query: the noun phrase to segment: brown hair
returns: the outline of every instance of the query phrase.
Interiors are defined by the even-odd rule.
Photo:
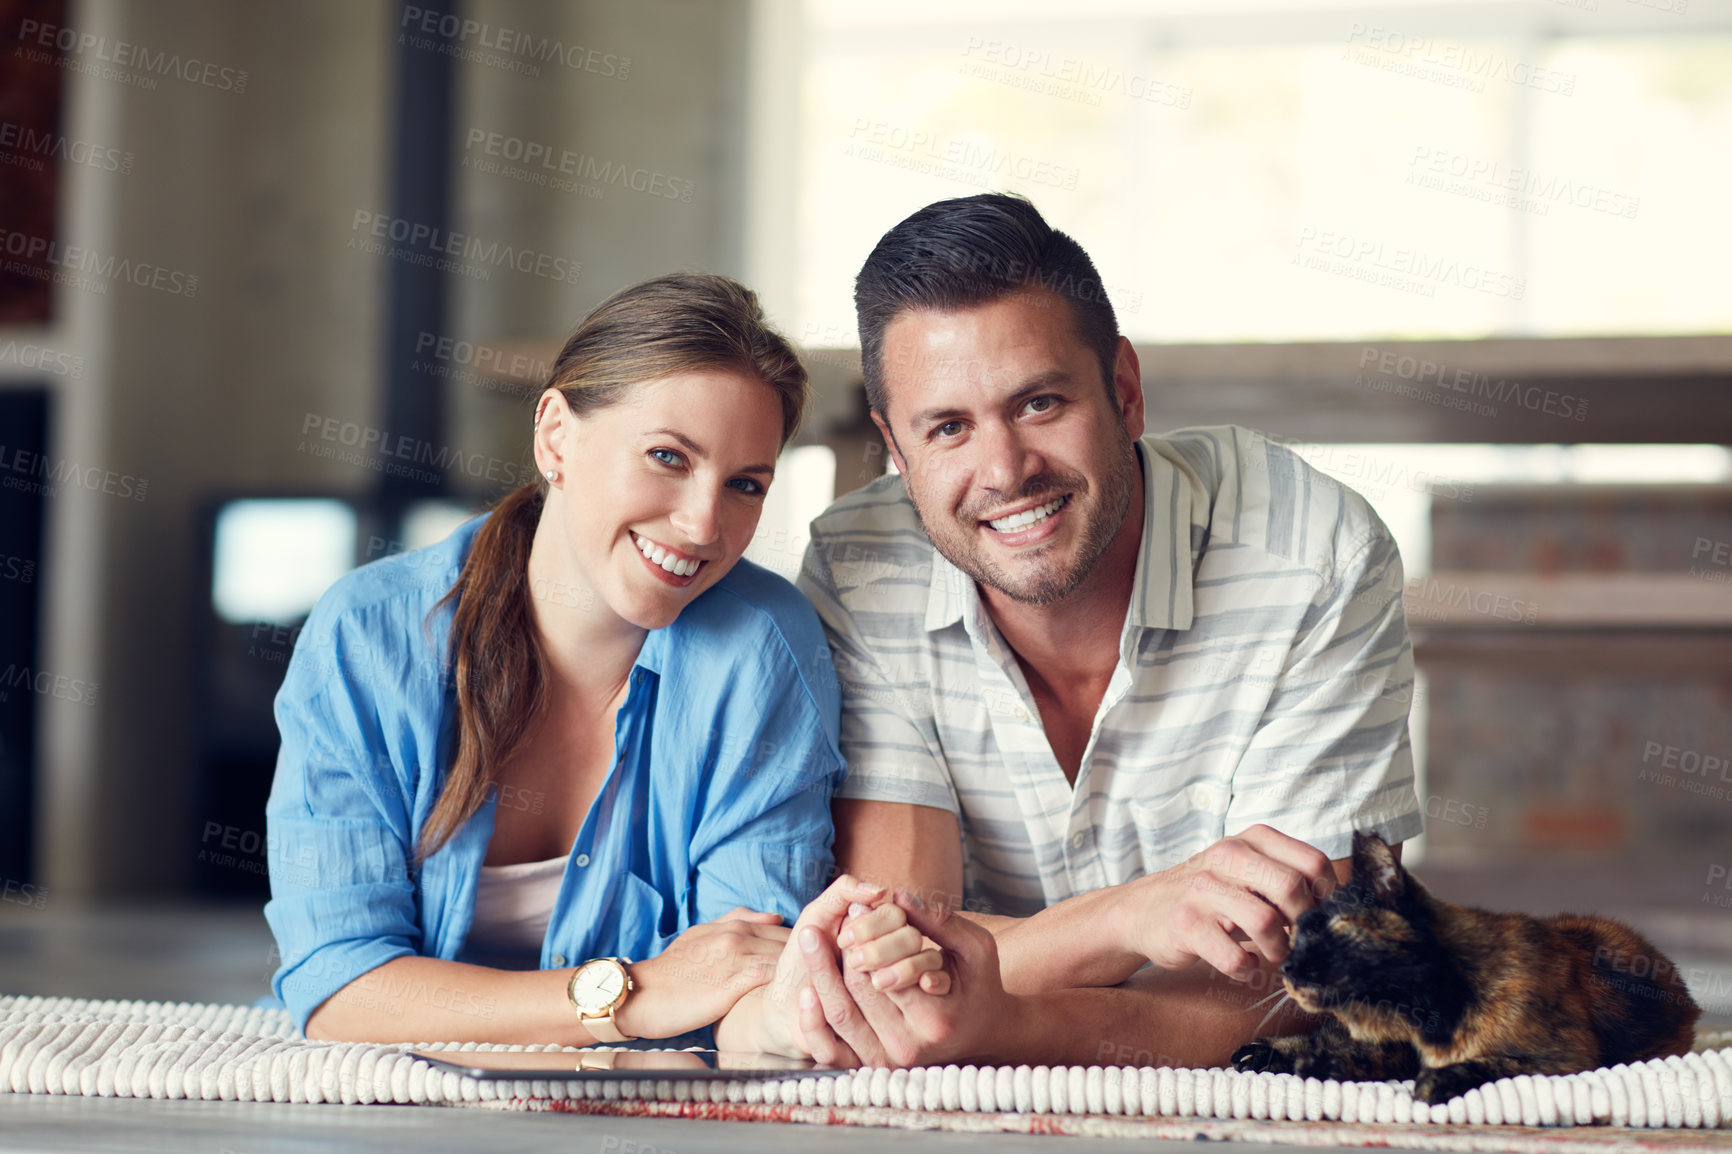
[[[439,604],[456,603],[450,647],[456,687],[457,717],[454,757],[437,801],[418,837],[417,860],[432,856],[478,810],[546,702],[547,669],[530,602],[527,569],[532,542],[544,503],[545,483],[539,476],[501,499],[478,531],[457,581]],[[790,344],[769,326],[755,293],[730,279],[714,275],[676,274],[648,280],[613,295],[586,317],[555,359],[546,387],[556,388],[579,417],[616,403],[636,385],[695,370],[731,369],[759,379],[779,395],[783,414],[782,445],[796,433],[809,393],[807,374]]]
[[[867,258],[856,279],[855,294],[865,387],[870,409],[888,419],[883,352],[884,333],[892,321],[908,310],[965,310],[1023,292],[1052,292],[1069,306],[1079,339],[1094,350],[1108,397],[1116,403],[1115,367],[1120,333],[1116,317],[1099,274],[1085,250],[1072,237],[1051,227],[1029,201],[1017,195],[985,193],[933,203],[904,219],[882,237]]]

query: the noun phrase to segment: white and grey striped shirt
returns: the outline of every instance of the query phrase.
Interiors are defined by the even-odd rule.
[[[934,551],[897,476],[886,477],[841,499],[815,521],[799,584],[824,622],[842,689],[841,749],[850,767],[839,797],[930,805],[956,814],[962,832],[967,908],[1022,917],[1068,897],[1168,868],[1223,837],[1262,822],[1316,846],[1333,859],[1348,857],[1353,829],[1375,829],[1393,844],[1422,830],[1406,725],[1414,672],[1402,604],[1403,571],[1395,543],[1364,499],[1253,430],[1224,426],[1182,430],[1139,441],[1146,503],[1142,548],[1114,671],[1072,788],[1052,752],[1021,669],[983,607],[974,582]]]

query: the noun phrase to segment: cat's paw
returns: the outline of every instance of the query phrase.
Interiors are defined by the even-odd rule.
[[[1347,1071],[1343,1063],[1330,1054],[1324,1053],[1301,1052],[1292,1057],[1286,1070],[1301,1077],[1322,1080],[1341,1080],[1347,1076]]]
[[[1481,1071],[1475,1070],[1465,1065],[1455,1065],[1422,1069],[1416,1077],[1413,1094],[1416,1099],[1434,1105],[1446,1103],[1467,1092],[1494,1079]]]
[[[1269,1072],[1274,1073],[1291,1072],[1291,1059],[1279,1050],[1266,1039],[1258,1039],[1239,1048],[1231,1057],[1231,1066],[1238,1072]]]

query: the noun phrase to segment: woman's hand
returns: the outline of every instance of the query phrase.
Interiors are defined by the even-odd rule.
[[[910,924],[904,911],[893,902],[887,900],[872,909],[858,903],[851,906],[848,919],[838,935],[837,942],[847,966],[867,974],[874,988],[887,992],[909,989],[917,984],[926,993],[941,996],[950,989],[950,975],[944,967],[944,958],[937,945]]]
[[[615,1023],[626,1036],[642,1038],[668,1038],[715,1023],[725,1016],[744,994],[769,982],[776,972],[776,963],[791,935],[779,915],[737,907],[716,920],[695,926],[675,939],[661,955],[629,966],[635,989],[615,1014]]]

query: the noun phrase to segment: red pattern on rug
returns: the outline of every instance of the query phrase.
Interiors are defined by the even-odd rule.
[[[1398,1149],[1525,1154],[1732,1154],[1732,1128],[1709,1131],[1576,1126],[1568,1129],[1501,1125],[1460,1125],[1110,1117],[1106,1116],[911,1110],[881,1107],[836,1107],[766,1104],[588,1099],[518,1099],[447,1103],[451,1107],[629,1117],[676,1117],[711,1121],[776,1122],[958,1132],[1191,1141],[1231,1141],[1309,1147],[1351,1146]]]

